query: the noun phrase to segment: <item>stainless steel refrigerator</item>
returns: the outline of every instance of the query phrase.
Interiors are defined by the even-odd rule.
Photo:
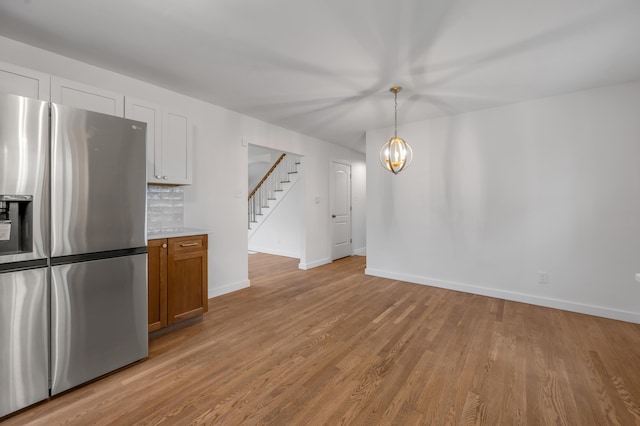
[[[49,249],[48,228],[49,116],[49,107],[47,103],[13,96],[1,96],[0,101],[0,417],[48,397],[49,363],[48,321],[49,317],[48,290],[48,259]]]
[[[0,201],[0,237],[0,417],[146,357],[148,353],[146,269],[146,185],[145,124],[126,119],[3,94],[0,98]]]

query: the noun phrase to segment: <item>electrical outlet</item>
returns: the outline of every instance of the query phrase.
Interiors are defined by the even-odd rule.
[[[549,276],[547,272],[545,271],[538,271],[538,282],[541,284],[548,284],[549,282]]]

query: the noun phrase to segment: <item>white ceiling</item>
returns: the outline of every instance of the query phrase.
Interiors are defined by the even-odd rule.
[[[396,83],[406,88],[399,96],[399,122],[407,122],[462,112],[640,78],[640,0],[216,0],[55,0],[9,0],[0,2],[0,35],[156,84],[274,124],[364,152],[364,130],[393,125],[393,95],[387,90]]]

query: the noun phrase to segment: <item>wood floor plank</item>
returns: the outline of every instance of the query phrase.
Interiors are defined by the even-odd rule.
[[[298,260],[261,254],[249,255],[251,287],[211,300],[202,321],[150,340],[150,357],[145,361],[4,419],[3,425],[189,425],[193,424],[248,425],[350,424],[363,425],[470,425],[615,424],[640,426],[640,329],[639,325],[364,275],[365,257],[352,256],[308,271],[298,270]]]

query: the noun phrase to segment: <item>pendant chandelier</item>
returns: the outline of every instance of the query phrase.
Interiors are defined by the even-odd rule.
[[[394,137],[390,138],[382,147],[380,151],[380,161],[383,167],[395,174],[397,174],[408,167],[413,158],[413,154],[411,146],[405,141],[397,136],[397,95],[403,88],[399,86],[395,86],[389,89],[389,90],[394,93],[395,105],[395,118]]]

